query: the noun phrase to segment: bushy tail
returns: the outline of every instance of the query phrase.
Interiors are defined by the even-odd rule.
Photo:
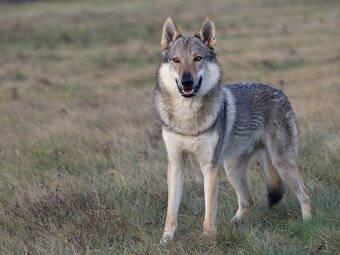
[[[268,203],[269,207],[271,207],[279,202],[282,198],[285,192],[285,185],[279,174],[277,170],[273,165],[270,159],[267,154],[268,153],[264,153],[263,159],[264,167],[264,171],[266,179],[267,189],[267,193]]]
[[[268,183],[267,181],[267,194],[269,208],[276,204],[279,203],[283,196],[285,192],[285,186],[282,180],[280,178],[280,183],[278,184],[273,185],[272,183]]]

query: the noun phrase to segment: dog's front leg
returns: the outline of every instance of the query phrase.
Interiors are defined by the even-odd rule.
[[[177,217],[180,203],[182,194],[184,176],[183,173],[183,159],[176,159],[178,160],[173,160],[169,162],[167,175],[168,189],[168,203],[166,221],[163,236],[160,243],[165,243],[169,240],[173,239],[173,237],[177,227]]]
[[[205,214],[203,226],[203,234],[211,236],[211,235],[215,235],[217,230],[216,225],[217,200],[218,190],[218,175],[219,171],[218,167],[211,165],[213,164],[209,164],[202,167],[203,176],[204,180],[204,185],[205,207]]]

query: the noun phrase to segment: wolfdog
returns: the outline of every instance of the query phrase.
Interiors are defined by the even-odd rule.
[[[281,90],[259,83],[223,84],[221,80],[221,70],[216,58],[215,49],[216,41],[214,24],[208,16],[196,34],[192,37],[182,36],[173,20],[169,16],[163,27],[161,42],[163,57],[163,61],[158,70],[158,81],[154,93],[154,101],[162,123],[162,135],[165,143],[168,156],[168,168],[167,172],[168,190],[168,200],[166,222],[163,236],[161,242],[164,243],[173,238],[177,225],[177,218],[182,192],[184,176],[183,172],[187,156],[193,157],[203,172],[204,186],[205,211],[203,227],[203,234],[212,235],[216,234],[216,216],[219,166],[223,164],[228,178],[237,195],[238,201],[238,210],[232,219],[234,223],[238,222],[251,207],[254,202],[247,186],[247,178],[246,173],[248,164],[255,154],[259,155],[263,163],[267,187],[269,207],[279,202],[283,195],[286,183],[296,195],[300,204],[303,219],[309,219],[311,215],[311,204],[309,194],[299,174],[297,161],[298,137],[295,116],[291,105],[286,96]]]

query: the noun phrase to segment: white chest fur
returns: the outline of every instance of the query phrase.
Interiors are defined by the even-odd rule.
[[[156,91],[155,98],[156,107],[164,124],[173,130],[178,133],[189,135],[195,135],[209,128],[214,123],[220,110],[223,101],[224,91],[217,90],[219,87],[218,78],[219,80],[219,69],[217,64],[212,63],[207,65],[207,68],[205,72],[201,71],[202,84],[198,94],[192,98],[184,98],[178,91],[177,85],[175,80],[179,78],[177,73],[173,70],[169,64],[165,63],[161,65],[159,72],[159,90]]]
[[[168,154],[169,161],[177,161],[181,154],[185,153],[189,153],[194,155],[199,165],[203,166],[211,162],[213,158],[219,138],[217,132],[210,132],[206,133],[196,136],[187,136],[174,133],[165,128],[162,129],[163,138],[165,142]]]

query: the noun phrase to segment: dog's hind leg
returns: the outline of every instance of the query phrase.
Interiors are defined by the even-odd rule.
[[[277,170],[281,178],[296,195],[299,201],[301,207],[302,215],[304,220],[311,218],[311,203],[309,195],[309,192],[305,186],[299,173],[298,168],[297,160],[296,149],[293,144],[286,144],[283,142],[277,140],[278,135],[267,138],[266,144],[266,149],[271,161],[273,165]]]
[[[235,191],[237,195],[238,201],[238,209],[235,215],[232,219],[233,224],[234,223],[238,222],[251,207],[255,203],[249,191],[247,183],[247,167],[250,156],[246,155],[232,160],[228,160],[224,162],[224,166],[228,179]]]
[[[301,207],[302,215],[304,220],[311,218],[311,204],[309,194],[309,192],[306,187],[305,187],[298,170],[298,166],[295,160],[283,159],[278,160],[273,162],[277,169],[282,179],[287,183],[289,187],[296,195],[299,201]]]

